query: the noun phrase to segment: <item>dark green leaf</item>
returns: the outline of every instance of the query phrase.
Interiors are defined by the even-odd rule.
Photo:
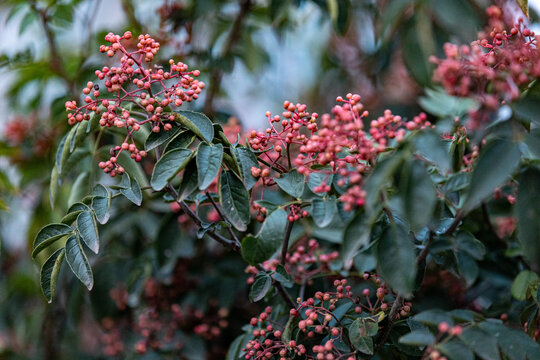
[[[50,224],[42,228],[38,233],[33,243],[32,257],[36,257],[36,255],[48,246],[57,240],[73,232],[73,229],[69,226],[64,224],[57,223],[53,224]]]
[[[57,281],[61,265],[64,258],[65,252],[64,247],[54,252],[45,262],[41,268],[40,275],[41,288],[43,292],[49,303],[51,303],[54,295],[56,283]]]
[[[200,139],[204,140],[209,143],[211,143],[214,137],[214,129],[211,120],[205,115],[201,113],[190,111],[176,111],[175,114],[175,120],[179,122],[181,125],[190,130],[197,135]]]
[[[123,175],[123,176],[127,177],[130,183],[130,187],[125,189],[120,189],[120,193],[121,193],[129,200],[133,203],[138,206],[140,206],[142,202],[142,192],[140,187],[136,179],[135,178],[131,179],[130,180],[127,174]]]
[[[181,129],[181,127],[175,127],[168,131],[162,129],[159,133],[151,132],[147,138],[144,146],[146,151],[152,150],[173,138]]]
[[[192,144],[196,137],[191,131],[181,131],[175,135],[167,144],[164,150],[164,153],[169,151],[173,149],[182,148],[187,148]]]
[[[187,165],[193,154],[192,150],[186,149],[174,149],[164,154],[160,159],[159,159],[154,168],[151,179],[152,188],[157,191],[162,190],[173,177]]]
[[[271,213],[264,221],[259,233],[256,237],[252,236],[245,237],[242,241],[242,257],[250,264],[255,265],[268,259],[279,249],[282,243],[287,222],[287,213],[282,209],[278,209]]]
[[[319,198],[314,198],[312,201],[312,205],[311,212],[314,222],[317,227],[323,228],[329,225],[332,221],[334,217],[337,212],[337,208],[336,201],[335,197],[327,197],[323,199]]]
[[[250,220],[250,205],[249,201],[250,197],[248,192],[245,188],[243,184],[233,172],[229,171],[222,171],[219,187],[219,199],[226,216],[233,226],[240,231],[245,231]]]
[[[479,329],[475,327],[469,327],[464,329],[460,338],[461,340],[483,360],[499,360],[500,358],[499,352],[497,346],[497,342],[495,338]]]
[[[250,289],[249,296],[251,302],[256,302],[264,298],[268,291],[271,287],[272,281],[271,277],[265,273],[260,273],[256,278]]]
[[[403,225],[396,223],[392,223],[384,229],[377,246],[377,255],[379,272],[389,284],[391,288],[401,294],[408,295],[412,293],[413,288],[416,275],[416,258],[414,245],[409,237],[407,229]]]
[[[90,290],[92,289],[93,285],[93,276],[91,268],[87,258],[76,235],[71,235],[68,239],[65,246],[66,255],[66,259],[70,267],[73,272],[82,283]]]
[[[74,222],[79,214],[82,212],[90,209],[88,206],[80,202],[77,202],[72,205],[69,209],[67,214],[62,218],[61,223],[68,225]]]
[[[508,180],[520,163],[520,151],[518,145],[510,141],[501,139],[490,141],[480,152],[480,156],[472,172],[470,187],[468,189],[467,197],[463,206],[464,211],[468,212],[480,204],[486,198],[492,194],[494,190]]]
[[[246,189],[250,190],[255,184],[257,180],[252,176],[251,172],[251,168],[254,167],[259,168],[259,164],[255,155],[250,149],[246,147],[240,146],[241,147],[231,148],[232,153],[241,171],[242,179]]]
[[[108,220],[110,216],[109,209],[110,209],[111,195],[109,191],[101,184],[97,184],[94,188],[92,193],[93,197],[91,206],[94,211],[96,218],[100,224],[105,224]]]
[[[426,346],[430,345],[435,341],[435,337],[427,330],[415,330],[403,336],[399,340],[399,342],[404,344],[416,346]]]
[[[99,251],[99,238],[97,224],[94,217],[91,212],[87,211],[83,211],[78,215],[77,220],[77,227],[79,231],[81,237],[84,242],[96,255]]]
[[[274,180],[280,188],[288,194],[296,198],[300,198],[303,194],[305,182],[305,176],[299,173],[295,170],[282,174],[280,178],[274,178]]]
[[[198,187],[197,169],[196,165],[196,161],[190,161],[186,167],[183,173],[182,178],[178,192],[178,200],[181,201],[183,200],[195,191]]]
[[[455,338],[447,342],[436,345],[436,349],[446,356],[450,360],[474,360],[474,354],[463,342],[456,338]]]
[[[405,215],[413,230],[420,229],[428,225],[431,220],[437,200],[437,195],[432,181],[423,162],[416,159],[405,164],[400,181],[400,186],[403,192],[404,208]]]
[[[540,190],[539,186],[540,182],[540,171],[536,168],[529,168],[519,177],[519,184],[516,209],[517,221],[518,238],[521,244],[525,258],[536,266],[540,266],[540,242],[538,238],[540,231]]]
[[[198,185],[200,190],[205,190],[213,181],[218,174],[221,167],[223,155],[223,144],[209,145],[205,143],[201,143],[198,148],[198,151],[196,156],[196,160],[198,176]]]

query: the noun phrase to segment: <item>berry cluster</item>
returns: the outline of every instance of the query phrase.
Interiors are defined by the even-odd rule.
[[[78,106],[76,101],[68,101],[65,105],[68,115],[68,122],[72,125],[85,120],[90,120],[92,116],[100,114],[99,124],[104,127],[126,128],[127,134],[122,144],[111,149],[110,160],[99,163],[99,167],[112,176],[123,173],[124,169],[116,162],[121,151],[129,151],[131,158],[138,162],[147,155],[145,151],[138,150],[133,139],[133,133],[139,130],[143,125],[148,124],[153,132],[168,131],[173,128],[174,116],[170,115],[169,106],[180,106],[185,102],[190,102],[196,99],[206,84],[194,78],[200,75],[199,70],[189,71],[186,64],[169,60],[169,69],[167,70],[160,66],[149,67],[144,64],[151,62],[159,50],[160,44],[148,35],[140,35],[134,51],[127,50],[123,43],[131,44],[132,34],[128,31],[122,36],[109,33],[104,37],[111,45],[102,45],[99,50],[111,57],[121,53],[120,66],[114,67],[105,67],[95,72],[98,79],[102,81],[109,95],[105,97],[101,96],[100,85],[90,81],[82,91],[85,96],[83,105]]]
[[[316,240],[310,239],[306,246],[300,245],[290,254],[286,254],[285,268],[292,278],[295,283],[300,284],[306,283],[308,285],[312,285],[312,279],[317,275],[323,273],[328,272],[330,268],[330,263],[334,261],[340,256],[336,250],[325,254]],[[262,264],[266,271],[274,271],[281,262],[277,259],[269,259]],[[254,275],[247,279],[249,284],[253,283],[258,270],[253,266],[248,266],[246,272]]]
[[[364,108],[359,95],[348,94],[345,99],[338,97],[337,101],[341,104],[334,107],[331,114],[324,114],[318,124],[319,114],[306,112],[306,105],[300,104],[295,105],[288,101],[284,102],[284,111],[281,116],[265,113],[271,126],[264,132],[251,131],[249,138],[249,144],[254,150],[261,151],[261,159],[264,155],[263,169],[252,168],[252,176],[262,179],[263,185],[269,186],[275,183],[271,176],[271,169],[287,172],[295,165],[299,173],[308,176],[313,173],[324,174],[324,179],[314,192],[323,193],[331,190],[329,179],[335,175],[338,187],[348,187],[340,198],[346,210],[351,210],[358,206],[363,206],[366,195],[362,185],[364,174],[372,169],[379,154],[387,150],[393,140],[400,142],[408,131],[424,128],[431,125],[425,114],[421,114],[410,121],[406,121],[386,110],[383,116],[371,121],[369,131],[364,130],[365,118],[370,115]]]
[[[469,124],[469,128],[477,128],[489,121],[489,115],[495,111],[502,103],[512,101],[519,97],[523,89],[527,88],[534,79],[540,76],[540,52],[537,47],[538,37],[535,33],[527,28],[522,17],[514,25],[508,26],[502,9],[492,5],[486,10],[489,18],[489,31],[479,34],[479,39],[468,46],[460,46],[448,43],[444,47],[446,59],[431,58],[437,67],[434,73],[434,80],[440,82],[448,93],[456,96],[477,98],[482,107],[472,112]]]
[[[333,281],[334,291],[316,292],[314,296],[305,300],[297,299],[298,307],[290,310],[289,317],[296,324],[292,332],[297,334],[297,340],[291,340],[287,342],[282,339],[282,330],[274,319],[270,319],[272,312],[272,307],[267,307],[265,311],[258,316],[251,319],[250,324],[253,328],[253,339],[249,341],[243,350],[245,359],[271,359],[275,357],[281,360],[290,359],[296,355],[305,356],[309,359],[333,360],[338,359],[354,359],[354,353],[345,352],[335,344],[349,341],[343,331],[343,325],[333,312],[343,301],[350,301],[354,306],[353,313],[358,316],[364,312],[370,313],[366,319],[373,317],[373,326],[378,326],[378,316],[382,313],[388,312],[393,302],[388,302],[386,298],[390,292],[376,275],[367,273],[363,275],[364,280],[373,280],[377,286],[375,297],[373,297],[370,289],[366,288],[362,290],[361,296],[353,296],[352,288],[345,279]],[[411,309],[411,302],[403,304],[397,317],[407,316]],[[322,345],[307,345],[315,338],[327,339]]]

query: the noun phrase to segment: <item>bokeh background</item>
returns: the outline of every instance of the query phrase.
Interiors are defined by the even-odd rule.
[[[116,211],[122,219],[108,225],[104,235],[110,251],[94,261],[98,285],[90,296],[72,279],[65,279],[58,291],[63,293],[56,305],[47,305],[39,290],[38,266],[31,261],[29,248],[37,231],[45,224],[58,221],[66,209],[62,202],[51,210],[49,199],[49,179],[57,143],[68,128],[63,104],[69,99],[79,99],[82,87],[93,78],[94,70],[111,61],[97,51],[106,33],[149,33],[161,42],[160,61],[180,60],[201,71],[201,76],[208,86],[193,107],[224,123],[234,117],[244,129],[265,127],[264,111],[279,112],[284,100],[306,103],[311,112],[328,113],[337,96],[352,92],[361,94],[364,103],[375,116],[388,108],[407,117],[416,114],[429,99],[424,90],[437,87],[431,82],[432,66],[428,59],[432,55],[441,55],[444,42],[469,43],[485,25],[484,9],[495,2],[487,0],[242,0],[238,1],[196,0],[189,1],[97,0],[2,0],[0,7],[0,359],[73,358],[126,357],[136,340],[136,332],[112,325],[125,320],[125,305],[135,313],[143,306],[137,295],[167,281],[183,290],[168,297],[182,297],[181,303],[196,303],[189,291],[211,287],[214,275],[192,277],[177,285],[174,271],[206,274],[205,263],[219,261],[215,271],[230,271],[231,297],[223,299],[209,291],[205,307],[186,328],[193,330],[184,334],[194,348],[181,356],[191,359],[207,358],[212,351],[218,358],[223,355],[231,336],[206,337],[194,330],[201,320],[233,313],[236,290],[241,293],[245,282],[240,263],[220,253],[217,260],[211,257],[205,262],[199,259],[208,252],[185,240],[168,264],[156,267],[143,247],[161,236],[180,236],[160,233],[162,218],[169,209],[151,207],[139,210],[127,207]],[[107,335],[119,338],[124,352],[106,351]],[[70,188],[76,178],[75,174],[62,184],[60,198],[69,199]],[[540,0],[530,1],[532,29],[540,9]],[[131,289],[119,289],[117,285],[131,276],[137,279]],[[146,218],[145,229],[134,229],[135,213]],[[495,1],[513,11],[519,11],[514,1]],[[239,322],[229,321],[231,335],[241,327]],[[128,256],[129,269],[117,270]],[[186,268],[178,269],[179,258]],[[132,225],[133,231],[123,231]]]

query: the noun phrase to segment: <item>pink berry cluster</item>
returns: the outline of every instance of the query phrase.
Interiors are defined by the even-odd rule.
[[[307,246],[299,245],[291,254],[287,253],[284,266],[287,271],[292,277],[293,281],[298,284],[303,284],[312,285],[313,277],[322,273],[328,272],[330,268],[329,265],[339,257],[339,253],[336,251],[325,253],[320,247],[318,242],[314,239],[309,239]],[[277,259],[269,259],[262,264],[266,271],[274,271],[281,262]],[[249,265],[246,269],[247,272],[253,275],[248,278],[248,284],[252,284],[258,271],[255,267]]]
[[[291,359],[296,355],[318,360],[355,359],[354,353],[343,352],[335,343],[344,340],[343,325],[333,312],[342,301],[349,301],[353,303],[354,314],[358,315],[367,312],[371,315],[376,316],[381,312],[388,312],[392,303],[385,300],[390,291],[381,281],[377,275],[365,273],[363,277],[364,280],[373,280],[377,286],[374,298],[370,289],[366,288],[362,290],[361,296],[354,296],[351,287],[346,279],[335,280],[333,290],[325,292],[317,291],[314,296],[305,300],[297,299],[298,307],[289,310],[289,318],[298,319],[297,324],[293,330],[293,334],[298,332],[297,340],[290,340],[286,343],[282,338],[283,328],[279,327],[278,323],[270,319],[272,308],[268,306],[265,311],[258,316],[251,319],[250,324],[253,328],[252,333],[253,337],[243,350],[245,359],[259,360],[277,358],[281,360]],[[408,316],[411,309],[411,303],[406,302],[399,311],[398,317]],[[312,345],[316,337],[328,338],[323,344]]]
[[[324,174],[327,180],[332,176],[338,176],[337,186],[346,186],[347,190],[340,198],[348,211],[358,206],[363,206],[366,195],[362,185],[364,175],[371,170],[379,154],[387,150],[393,140],[400,142],[409,131],[431,126],[425,114],[421,114],[410,121],[405,121],[399,116],[392,114],[390,110],[386,110],[383,116],[371,121],[369,131],[364,130],[365,118],[370,115],[364,108],[359,94],[347,94],[346,98],[338,97],[336,101],[341,104],[335,106],[330,114],[323,114],[318,125],[319,114],[306,112],[306,106],[285,101],[283,114],[272,116],[270,112],[265,113],[271,126],[264,132],[251,131],[248,144],[255,150],[262,151],[261,157],[268,166],[261,169],[252,168],[252,176],[262,178],[263,185],[269,186],[274,184],[271,174],[271,168],[288,172],[294,164],[298,172],[307,176],[314,173]],[[323,181],[314,191],[320,193],[328,192],[331,188],[328,181]]]
[[[153,132],[168,131],[172,129],[174,118],[169,112],[169,106],[180,106],[185,102],[190,102],[197,99],[206,84],[196,79],[200,74],[199,70],[189,71],[186,64],[169,60],[169,69],[167,70],[160,66],[145,65],[153,60],[161,45],[149,35],[139,35],[135,50],[128,50],[129,45],[133,45],[131,32],[127,31],[122,36],[109,33],[104,37],[111,45],[102,45],[99,50],[111,57],[121,54],[120,65],[113,67],[105,66],[94,73],[107,90],[107,96],[101,96],[100,85],[90,80],[82,91],[85,96],[83,105],[78,106],[76,101],[68,101],[65,105],[68,115],[68,123],[73,125],[84,120],[89,120],[93,114],[100,115],[99,124],[104,127],[124,128],[128,131],[122,144],[111,149],[110,160],[99,163],[99,167],[112,176],[121,175],[125,170],[116,162],[121,151],[128,151],[131,158],[138,162],[147,155],[145,151],[137,149],[132,135],[145,124],[149,124]]]
[[[479,109],[473,111],[470,115],[469,127],[475,129],[486,123],[489,119],[489,114],[495,111],[502,103],[516,100],[532,81],[540,76],[540,52],[537,45],[539,37],[525,25],[523,18],[519,18],[513,25],[508,26],[502,9],[493,5],[487,9],[487,14],[489,18],[489,30],[479,34],[479,39],[473,42],[470,46],[464,45],[460,46],[448,43],[444,47],[446,59],[431,58],[437,67],[434,73],[434,80],[440,82],[449,94],[462,97],[472,97],[477,99],[481,105]]]

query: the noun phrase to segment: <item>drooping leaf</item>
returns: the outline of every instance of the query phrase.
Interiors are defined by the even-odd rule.
[[[536,168],[529,168],[519,176],[519,184],[516,207],[518,238],[521,244],[525,258],[536,266],[540,266],[540,243],[538,236],[540,233],[540,191],[539,187],[540,175],[540,171]]]
[[[233,226],[240,231],[245,231],[250,220],[250,213],[249,194],[240,179],[231,171],[222,171],[219,187],[219,199],[226,216]]]
[[[37,254],[54,242],[59,239],[73,232],[73,229],[69,226],[64,224],[58,223],[53,223],[55,224],[50,224],[42,228],[38,233],[33,243],[32,257],[36,257]]]
[[[72,206],[68,209],[68,213],[62,218],[61,223],[68,225],[74,222],[77,218],[80,213],[84,211],[90,210],[90,208],[86,205],[80,202],[78,202],[71,205]]]
[[[327,197],[323,199],[319,198],[314,198],[312,201],[312,205],[311,212],[314,222],[317,227],[323,228],[329,225],[332,221],[334,217],[337,212],[337,206],[335,197]]]
[[[205,141],[211,143],[214,137],[214,129],[211,120],[205,115],[201,113],[190,111],[178,111],[174,113],[176,121],[186,128],[190,130],[197,135],[200,139]]]
[[[434,185],[423,162],[419,160],[413,160],[406,163],[403,168],[402,175],[401,184],[403,195],[405,215],[412,229],[420,229],[428,225],[432,218],[434,209],[437,201],[437,196]]]
[[[499,360],[500,358],[499,351],[497,347],[497,343],[496,339],[476,327],[469,327],[464,329],[460,338],[461,340],[483,360]]]
[[[274,178],[274,180],[280,188],[288,194],[296,198],[300,198],[304,191],[305,180],[305,176],[299,173],[295,170],[282,174],[280,178]]]
[[[198,183],[196,161],[191,160],[188,164],[185,169],[182,175],[182,179],[178,191],[178,200],[181,201],[183,200],[196,190],[198,187]]]
[[[201,143],[198,148],[196,159],[198,178],[198,185],[200,190],[205,190],[213,181],[218,174],[221,167],[223,155],[223,144],[209,145],[205,143]]]
[[[475,165],[472,173],[470,186],[469,186],[466,199],[462,209],[467,212],[479,205],[483,200],[493,193],[496,188],[505,183],[519,165],[520,161],[520,151],[518,145],[508,140],[501,139],[497,139],[490,142],[481,150],[479,159]]]
[[[64,258],[65,252],[65,248],[60,248],[51,255],[45,262],[41,268],[40,274],[40,278],[41,288],[48,302],[51,303],[54,295],[56,284],[58,277],[61,265]]]
[[[256,302],[264,298],[271,286],[272,282],[271,277],[267,274],[263,272],[257,275],[254,282],[250,288],[249,297],[251,302]]]
[[[186,149],[173,149],[162,156],[155,165],[151,179],[151,185],[153,189],[157,191],[162,190],[173,177],[187,165],[193,154],[192,150]]]
[[[446,356],[450,360],[474,360],[474,354],[460,339],[454,338],[447,342],[440,344],[436,345],[436,349]]]
[[[416,256],[413,242],[410,240],[407,229],[401,224],[396,223],[392,223],[384,229],[377,246],[377,255],[379,272],[392,288],[399,293],[406,295],[411,294],[413,289],[416,275]]]
[[[246,189],[250,190],[255,184],[257,180],[252,176],[251,172],[251,168],[254,167],[259,168],[259,164],[255,155],[250,149],[242,146],[234,148],[231,148],[234,157],[240,169],[242,177],[242,180],[246,188]]]
[[[74,234],[68,238],[65,247],[66,259],[71,269],[78,279],[90,290],[92,289],[93,285],[93,276],[91,268],[87,258],[78,239]]]
[[[535,285],[537,286],[540,280],[537,274],[531,271],[527,270],[523,270],[518,274],[514,280],[511,288],[511,292],[514,298],[518,300],[525,300],[532,295],[531,290],[534,289]]]
[[[258,235],[254,236],[249,235],[242,240],[242,257],[250,264],[255,265],[268,259],[280,248],[284,237],[285,228],[287,224],[287,213],[282,209],[278,209],[274,211],[265,219]]]
[[[110,212],[109,212],[111,200],[111,194],[107,188],[101,184],[97,184],[94,188],[92,193],[93,197],[91,206],[94,211],[96,218],[100,224],[105,224],[110,217]]]
[[[165,147],[164,152],[165,153],[173,149],[183,148],[187,148],[192,144],[196,137],[191,131],[187,130],[185,131],[181,131],[176,134],[167,144]]]
[[[358,317],[349,327],[349,337],[352,344],[357,350],[368,355],[372,355],[374,351],[373,339],[372,335],[368,335],[368,331],[365,324],[364,319]]]
[[[77,227],[79,231],[80,236],[84,242],[96,255],[99,251],[99,238],[97,224],[94,217],[90,211],[83,211],[78,215],[77,220]]]

